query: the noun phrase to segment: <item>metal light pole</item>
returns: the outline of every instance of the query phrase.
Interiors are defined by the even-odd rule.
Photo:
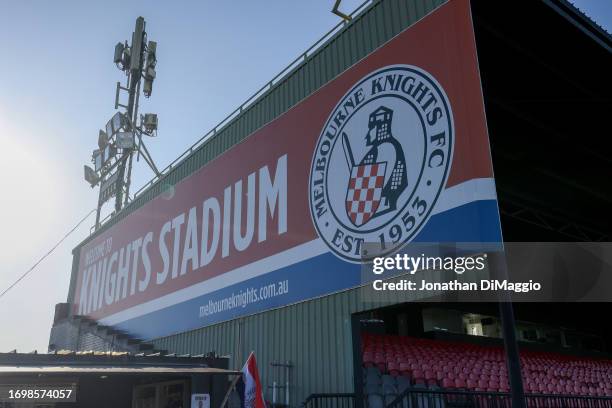
[[[123,86],[117,81],[115,109],[123,108],[126,112],[116,112],[106,126],[106,131],[100,131],[98,142],[99,149],[94,150],[92,158],[95,169],[85,166],[85,178],[92,187],[100,184],[96,222],[96,230],[100,225],[100,217],[102,205],[115,195],[115,215],[129,202],[129,193],[134,153],[138,152],[138,158],[142,157],[158,177],[160,174],[142,139],[142,135],[155,136],[157,129],[157,114],[151,114],[139,115],[138,108],[141,85],[146,98],[151,95],[153,82],[155,78],[156,53],[157,43],[152,41],[147,42],[144,17],[138,17],[130,43],[118,43],[115,47],[114,63],[127,74],[127,86]],[[125,106],[119,102],[121,90],[128,92],[128,102]]]
[[[128,78],[128,94],[129,96],[127,108],[127,115],[131,123],[130,127],[135,124],[137,119],[134,115],[138,101],[138,93],[142,76],[143,64],[145,33],[145,22],[143,17],[137,17],[135,29],[133,33],[130,56],[130,64]],[[117,192],[115,202],[115,212],[118,213],[121,209],[123,205],[123,188],[125,184],[129,188],[131,174],[128,175],[128,180],[125,180],[126,167],[129,160],[130,173],[133,149],[123,152],[118,169]],[[126,193],[126,198],[129,198],[129,189]]]

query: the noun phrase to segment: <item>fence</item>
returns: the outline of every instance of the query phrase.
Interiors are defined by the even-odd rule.
[[[357,398],[355,393],[327,393],[325,394],[312,394],[302,403],[303,408],[357,408]]]
[[[303,402],[303,408],[437,408],[512,408],[510,393],[492,392],[484,392],[436,390],[411,388],[405,391],[400,395],[386,399],[379,395],[371,395],[363,398],[363,400],[357,398],[356,394],[341,393],[321,394],[312,394]],[[525,397],[527,408],[612,408],[612,397],[530,394]]]
[[[442,390],[414,389],[407,390],[395,398],[392,402],[385,404],[386,408],[451,408],[455,407],[474,408],[512,408],[511,397],[510,393],[494,392],[452,391]],[[558,395],[530,394],[525,397],[526,407],[531,408],[612,408],[612,398],[608,397],[577,396],[569,395]],[[373,408],[372,401],[368,401],[368,407]]]

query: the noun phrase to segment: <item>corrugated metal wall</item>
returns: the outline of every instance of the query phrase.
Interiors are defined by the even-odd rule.
[[[265,387],[273,381],[270,363],[290,361],[294,365],[292,382],[291,405],[296,407],[312,392],[351,392],[353,388],[353,376],[351,314],[369,308],[375,308],[377,304],[365,304],[360,301],[360,290],[354,289],[348,291],[188,332],[154,340],[155,347],[178,353],[198,353],[214,351],[222,355],[230,355],[232,368],[239,368],[251,350],[255,350]],[[446,0],[381,0],[373,4],[284,79],[204,144],[165,177],[142,194],[123,211],[100,230],[106,229],[160,193],[166,184],[173,184],[188,176],[214,158],[284,112],[419,19],[440,5]],[[394,303],[399,299],[387,299],[380,304]]]
[[[255,352],[264,387],[269,386],[275,380],[270,363],[288,361],[294,366],[291,370],[291,406],[297,406],[312,392],[349,392],[353,390],[352,364],[351,314],[359,309],[358,290],[353,290],[238,319],[185,333],[158,339],[153,342],[158,349],[164,349],[178,353],[202,353],[215,350],[218,354],[231,356],[230,364],[234,368],[240,368],[251,351]],[[270,398],[270,393],[266,391],[266,397]]]
[[[288,361],[293,365],[291,384],[291,406],[298,406],[309,394],[317,392],[353,392],[353,349],[351,319],[351,314],[418,299],[424,295],[420,292],[402,292],[382,291],[373,293],[370,289],[356,288],[350,290],[304,302],[179,334],[153,340],[155,347],[169,352],[198,354],[214,351],[219,354],[231,356],[230,368],[240,369],[251,350],[256,353],[264,387],[269,386],[275,380],[270,363]]]

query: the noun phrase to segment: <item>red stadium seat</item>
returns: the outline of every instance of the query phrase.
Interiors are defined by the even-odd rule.
[[[442,381],[442,387],[445,388],[455,388],[455,381],[451,379],[447,378],[444,378]]]
[[[364,368],[377,367],[381,374],[411,378],[415,384],[439,385],[445,388],[464,388],[472,390],[496,391],[507,392],[509,387],[503,349],[499,346],[482,346],[457,342],[424,339],[402,336],[364,334],[361,347]],[[577,395],[584,396],[612,396],[612,361],[570,356],[546,352],[521,351],[521,360],[526,393]]]
[[[392,376],[396,376],[400,375],[400,368],[398,363],[392,361],[387,363],[387,369],[390,375],[391,374]]]
[[[463,389],[467,388],[467,385],[465,380],[460,378],[456,378],[458,379],[455,379],[455,387],[458,388]]]
[[[412,373],[412,379],[414,384],[425,384],[425,378],[424,374],[422,370],[413,370]]]

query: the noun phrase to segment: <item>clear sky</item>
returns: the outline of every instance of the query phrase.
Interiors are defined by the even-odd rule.
[[[46,252],[81,218],[96,206],[97,193],[84,182],[82,171],[97,143],[98,132],[114,112],[115,82],[125,79],[112,62],[114,44],[131,36],[136,16],[145,16],[149,38],[158,42],[157,76],[152,98],[141,103],[141,112],[156,112],[159,116],[159,138],[148,141],[148,146],[159,167],[163,168],[338,22],[338,18],[329,12],[334,0],[301,0],[231,1],[194,0],[178,2],[134,0],[130,1],[108,0],[95,2],[76,0],[0,0],[0,205],[0,292]],[[72,260],[71,250],[85,237],[94,221],[93,216],[27,278],[0,300],[0,351],[46,350],[55,304],[66,300]],[[576,4],[601,25],[612,31],[612,0],[575,0]],[[135,168],[134,186],[138,188],[153,175],[141,161]],[[341,8],[351,12],[362,0],[343,0]]]

